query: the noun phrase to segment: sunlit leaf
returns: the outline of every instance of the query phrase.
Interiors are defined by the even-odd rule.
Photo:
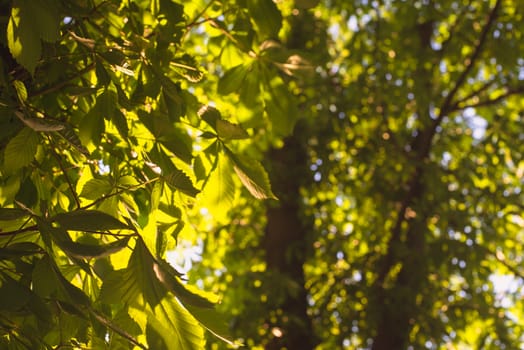
[[[37,133],[29,127],[25,127],[19,131],[17,135],[10,140],[4,151],[4,167],[9,172],[13,172],[25,166],[29,165],[34,158],[37,148],[39,139]]]

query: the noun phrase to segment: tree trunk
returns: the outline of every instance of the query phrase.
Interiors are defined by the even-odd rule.
[[[297,138],[293,136],[287,139],[283,148],[270,150],[267,155],[267,165],[269,169],[272,186],[275,193],[280,200],[269,204],[266,212],[267,224],[264,245],[268,273],[284,284],[276,284],[283,289],[284,296],[278,307],[282,312],[276,322],[268,322],[272,330],[273,338],[265,349],[300,349],[304,350],[313,349],[315,344],[311,322],[307,314],[307,292],[304,285],[304,272],[303,268],[307,255],[307,228],[300,216],[300,188],[303,179],[309,176],[307,169],[307,157],[303,147]]]

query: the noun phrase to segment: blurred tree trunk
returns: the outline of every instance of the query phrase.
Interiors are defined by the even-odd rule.
[[[276,310],[268,310],[278,313],[277,322],[268,322],[274,334],[266,349],[313,349],[315,344],[311,322],[307,314],[307,291],[304,285],[304,272],[303,268],[307,255],[308,244],[307,239],[308,228],[300,216],[300,203],[301,199],[300,190],[303,180],[309,177],[307,166],[307,156],[303,146],[296,136],[291,136],[286,141],[284,147],[270,150],[267,155],[267,161],[266,165],[270,170],[270,176],[273,189],[280,201],[270,203],[266,211],[267,223],[264,245],[267,267],[269,275],[283,282],[279,287],[285,289],[280,292],[282,297]]]

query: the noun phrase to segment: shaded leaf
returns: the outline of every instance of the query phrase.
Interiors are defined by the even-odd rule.
[[[59,223],[61,227],[67,230],[84,231],[95,231],[97,232],[116,229],[131,229],[128,225],[122,222],[110,215],[96,210],[78,210],[70,212],[58,214],[51,219]]]
[[[0,247],[0,259],[5,259],[7,260],[19,257],[32,255],[42,253],[43,249],[38,245],[34,243],[28,242],[21,242],[15,243],[10,245],[6,247]]]
[[[276,3],[270,0],[251,0],[247,2],[247,7],[252,18],[258,28],[263,39],[272,38],[277,38],[282,24],[282,15],[278,9]]]
[[[90,303],[89,298],[78,288],[70,283],[60,272],[54,261],[49,256],[45,255],[42,259],[38,260],[33,271],[33,284],[35,293],[42,297],[46,298],[50,297],[74,305],[89,305]]]
[[[232,123],[226,120],[218,119],[216,122],[216,129],[219,137],[223,139],[244,139],[249,138],[249,134],[240,125]]]
[[[80,243],[72,241],[67,241],[60,243],[60,248],[64,250],[67,254],[79,258],[99,258],[113,254],[117,252],[126,247],[129,240],[129,236],[115,241],[107,244],[97,245]]]
[[[211,106],[203,106],[199,109],[198,113],[199,117],[203,120],[214,129],[216,130],[216,126],[217,120],[218,120],[222,119],[219,111],[215,108]]]
[[[0,208],[0,221],[7,221],[19,219],[28,216],[28,212],[25,210],[17,208]]]
[[[248,71],[245,65],[241,64],[232,68],[225,72],[225,73],[220,79],[218,83],[217,90],[220,94],[225,95],[235,92],[239,91],[248,73]]]

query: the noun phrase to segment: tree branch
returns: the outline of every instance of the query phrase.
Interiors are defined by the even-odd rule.
[[[80,70],[73,75],[60,82],[55,85],[49,86],[44,88],[40,90],[35,91],[29,94],[29,97],[34,97],[47,94],[52,93],[61,89],[65,87],[70,84],[71,81],[78,78],[95,68],[95,64],[94,62]]]
[[[497,16],[498,11],[501,5],[501,0],[497,0],[489,15],[486,23],[483,28],[479,38],[477,41],[474,51],[471,56],[467,59],[465,68],[457,79],[453,88],[446,97],[440,109],[440,114],[434,124],[435,129],[440,123],[442,119],[449,111],[449,109],[456,94],[466,80],[467,77],[475,65],[486,42],[488,34]]]
[[[37,225],[34,225],[27,227],[11,231],[7,231],[3,232],[0,228],[0,236],[5,236],[16,235],[21,233],[34,231],[38,231],[38,229]]]
[[[508,97],[517,94],[524,93],[524,86],[523,86],[512,89],[509,89],[504,93],[497,97],[492,99],[483,100],[473,104],[459,106],[457,101],[451,108],[450,111],[455,111],[462,110],[468,108],[475,108],[489,106],[494,105],[502,101]]]

